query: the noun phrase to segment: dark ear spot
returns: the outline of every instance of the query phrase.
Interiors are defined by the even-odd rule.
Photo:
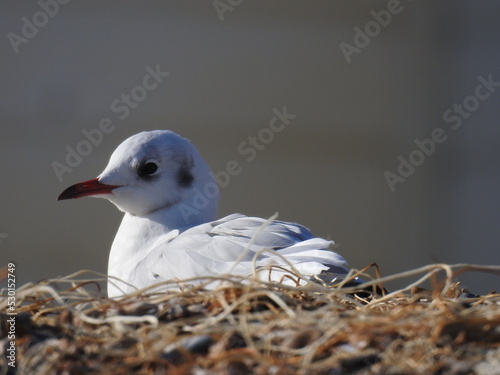
[[[192,164],[190,163],[183,163],[178,171],[177,176],[177,181],[180,186],[186,188],[190,187],[193,182],[194,178],[193,174],[192,176],[191,170]]]

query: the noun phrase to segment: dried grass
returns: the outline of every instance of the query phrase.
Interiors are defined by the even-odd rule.
[[[355,293],[355,289],[339,285],[329,287],[315,283],[295,287],[229,277],[205,279],[206,284],[221,283],[214,290],[206,290],[203,286],[189,286],[193,281],[184,281],[178,290],[161,293],[144,290],[117,300],[108,299],[101,294],[100,283],[107,281],[103,275],[84,271],[62,278],[27,284],[17,290],[17,311],[16,324],[17,368],[8,367],[4,357],[0,357],[0,374],[59,374],[326,374],[500,374],[500,295],[494,292],[483,296],[472,296],[464,292],[454,278],[460,273],[474,270],[500,274],[500,266],[449,265],[435,264],[388,277],[372,279],[364,285],[381,289],[390,280],[417,279],[404,288],[385,295]],[[419,288],[426,279],[434,285],[431,291]],[[6,318],[3,314],[1,336],[5,345]],[[6,311],[6,298],[0,299],[0,311]]]

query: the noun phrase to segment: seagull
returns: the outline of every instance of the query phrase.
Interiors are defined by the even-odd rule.
[[[316,237],[305,227],[299,224],[236,214],[217,219],[218,202],[220,197],[215,177],[195,146],[188,140],[171,131],[165,130],[143,131],[122,142],[113,153],[105,169],[97,178],[70,186],[59,195],[58,200],[74,199],[88,196],[106,198],[125,214],[110,250],[108,269],[108,294],[110,298],[119,297],[165,281],[178,282],[190,279],[190,285],[202,282],[204,278],[232,275],[248,277],[257,275],[260,280],[285,283],[293,279],[290,274],[299,275],[299,282],[315,281],[330,284],[343,280],[350,270],[344,258],[332,250],[333,241]]]

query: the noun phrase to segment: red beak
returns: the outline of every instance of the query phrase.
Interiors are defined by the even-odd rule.
[[[99,182],[97,178],[91,180],[75,184],[69,187],[60,194],[57,201],[61,200],[72,199],[101,194],[110,194],[114,188],[119,186],[107,185],[103,184]]]

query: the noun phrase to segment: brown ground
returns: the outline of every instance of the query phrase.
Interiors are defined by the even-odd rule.
[[[180,291],[149,295],[145,292],[116,301],[101,297],[97,281],[83,280],[81,275],[26,285],[16,291],[16,368],[8,366],[5,357],[0,357],[0,374],[198,374],[426,374],[500,374],[500,294],[493,293],[483,296],[474,296],[463,291],[451,278],[462,271],[481,267],[431,265],[415,271],[378,280],[373,285],[399,277],[420,275],[421,279],[407,288],[385,296],[368,293],[352,294],[352,290],[314,284],[296,288],[270,284],[242,283],[236,279],[226,279],[225,285],[213,290],[185,287]],[[2,313],[1,339],[7,349],[8,315]],[[419,283],[428,277],[436,285],[433,292],[418,289]],[[448,276],[443,283],[437,283],[436,276],[444,270]],[[6,312],[6,298],[0,301],[0,311]],[[500,267],[483,267],[489,271],[498,272]]]

